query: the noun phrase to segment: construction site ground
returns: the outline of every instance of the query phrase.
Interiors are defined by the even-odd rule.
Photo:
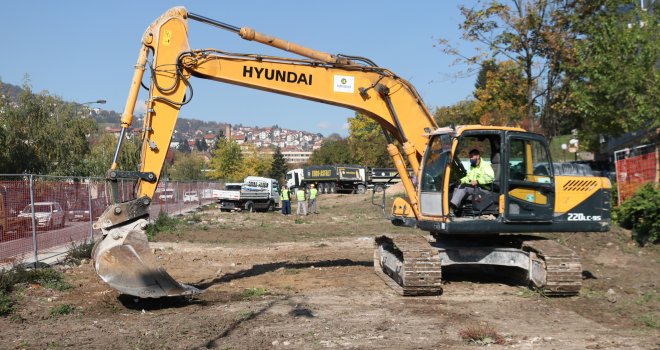
[[[421,231],[391,226],[378,207],[371,205],[371,195],[332,195],[319,197],[319,214],[300,217],[294,215],[286,217],[278,213],[228,213],[209,207],[188,216],[175,232],[158,234],[151,245],[159,262],[178,280],[205,290],[202,294],[186,298],[142,299],[121,295],[102,282],[96,275],[90,262],[71,267],[62,267],[66,280],[74,288],[61,292],[34,285],[22,289],[15,312],[0,320],[0,349],[74,348],[79,349],[374,349],[471,349],[480,347],[463,339],[461,334],[489,327],[502,337],[503,344],[487,344],[490,348],[549,349],[660,349],[660,246],[639,247],[632,242],[630,232],[616,227],[610,233],[564,234],[550,236],[578,252],[583,262],[583,289],[578,297],[548,298],[527,288],[511,270],[444,271],[444,295],[429,297],[402,298],[385,285],[373,271],[373,236],[384,233],[425,234]],[[62,309],[62,305],[71,305],[69,313],[53,311]]]

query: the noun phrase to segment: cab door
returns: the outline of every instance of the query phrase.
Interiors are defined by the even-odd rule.
[[[504,166],[502,171],[505,175],[504,200],[504,222],[551,222],[553,217],[555,197],[555,183],[552,164],[547,143],[543,136],[531,133],[513,132],[507,132],[505,145],[506,149]]]

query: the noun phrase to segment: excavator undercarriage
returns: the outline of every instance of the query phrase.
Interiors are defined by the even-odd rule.
[[[582,282],[582,268],[579,258],[575,252],[554,241],[525,236],[503,236],[486,238],[477,240],[433,238],[416,235],[383,235],[375,239],[374,270],[389,286],[399,294],[405,296],[438,295],[442,294],[442,266],[479,265],[514,267],[526,271],[526,278],[530,286],[538,290],[547,296],[573,296],[579,293]]]

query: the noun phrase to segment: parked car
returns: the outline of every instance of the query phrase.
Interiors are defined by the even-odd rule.
[[[102,213],[105,207],[101,199],[92,199],[91,204],[85,201],[76,203],[72,206],[71,206],[67,212],[67,217],[69,221],[85,221],[94,220],[99,217]],[[92,216],[90,216],[90,205],[92,212]]]
[[[185,203],[197,203],[199,202],[199,198],[197,192],[195,191],[190,191],[188,192],[184,192],[183,201]]]
[[[175,202],[176,198],[174,189],[167,189],[157,192],[157,198],[158,198],[160,202]]]
[[[36,227],[48,229],[63,227],[65,223],[65,213],[58,202],[36,202],[34,205],[34,214],[36,221]],[[32,217],[32,204],[28,204],[20,213],[18,216],[30,218]]]

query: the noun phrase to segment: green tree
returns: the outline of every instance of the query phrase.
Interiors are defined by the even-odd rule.
[[[105,177],[112,164],[114,153],[117,143],[117,138],[112,134],[105,134],[100,135],[91,141],[91,152],[85,159],[85,174],[91,176]],[[124,140],[121,153],[119,154],[118,165],[118,170],[135,171],[139,169],[140,159],[140,140],[135,137]]]
[[[556,134],[556,122],[572,112],[567,101],[570,97],[565,88],[567,77],[561,63],[567,60],[571,52],[572,34],[567,29],[563,14],[571,2],[555,0],[511,0],[503,2],[492,0],[477,3],[474,7],[460,6],[461,12],[464,18],[459,28],[463,31],[463,39],[484,45],[477,48],[476,54],[469,55],[455,48],[444,39],[439,41],[445,52],[458,57],[458,61],[466,63],[473,67],[502,56],[522,72],[522,79],[511,82],[500,80],[503,84],[500,90],[505,94],[518,95],[517,89],[521,89],[525,99],[524,104],[522,126],[533,131],[543,131],[548,137]],[[536,130],[542,125],[544,130]],[[507,89],[514,90],[509,92],[503,91]]]
[[[266,177],[269,175],[272,165],[272,158],[270,155],[258,152],[257,148],[252,148],[248,154],[248,156],[244,158],[242,175],[239,177],[242,178],[249,176],[259,176]]]
[[[206,152],[208,149],[209,148],[205,140],[201,139],[196,139],[195,142],[195,146],[198,152]],[[219,142],[219,140],[224,140],[224,137],[218,137],[215,142]]]
[[[433,113],[436,123],[440,126],[460,125],[479,124],[480,120],[475,111],[475,100],[462,100],[453,105],[447,106],[437,107]]]
[[[224,179],[227,181],[237,181],[242,180],[244,165],[244,159],[239,145],[232,140],[220,139],[216,145],[216,149],[212,153],[212,157],[209,166],[210,172],[209,177],[213,179]]]
[[[180,142],[176,148],[176,150],[183,153],[189,154],[193,151],[192,150],[186,139],[181,139]]]
[[[598,0],[585,2],[576,2],[574,11],[567,15],[577,39],[575,61],[569,68],[570,73],[576,78],[572,80],[571,88],[579,114],[581,144],[592,150],[598,150],[600,134],[617,135],[642,128],[647,129],[660,127],[660,81],[657,76],[660,65],[660,34],[659,22],[660,6],[657,1],[655,11],[642,10],[638,2],[619,0]]]
[[[87,137],[96,131],[96,124],[93,119],[81,118],[75,115],[76,109],[75,105],[47,93],[33,94],[27,80],[16,101],[12,100],[3,93],[0,93],[0,122],[2,130],[0,137],[1,144],[0,159],[4,160],[0,166],[0,171],[4,173],[30,173],[60,175],[84,175],[85,167],[84,157],[90,152]]]
[[[286,161],[281,151],[281,147],[276,147],[273,156],[271,167],[269,174],[269,177],[276,179],[281,182],[285,179],[286,173],[288,169]]]
[[[519,66],[511,61],[506,61],[498,62],[488,61],[483,64],[477,81],[475,93],[476,101],[474,108],[474,113],[479,116],[480,124],[485,125],[504,125],[513,126],[518,124],[524,119],[526,111],[526,96],[524,78]]]
[[[356,111],[355,117],[348,118],[349,126],[349,137],[347,139],[351,154],[351,159],[350,163],[373,167],[393,167],[392,161],[387,150],[387,141],[385,137],[382,133],[382,127],[374,120]]]
[[[175,155],[175,162],[169,171],[170,179],[173,180],[201,180],[205,179],[203,171],[205,162],[203,157],[197,154],[185,153],[181,152]]]
[[[329,139],[331,140],[326,139],[318,150],[314,150],[310,158],[309,163],[313,165],[342,164],[352,163],[351,150],[347,140],[339,138],[335,140]]]

